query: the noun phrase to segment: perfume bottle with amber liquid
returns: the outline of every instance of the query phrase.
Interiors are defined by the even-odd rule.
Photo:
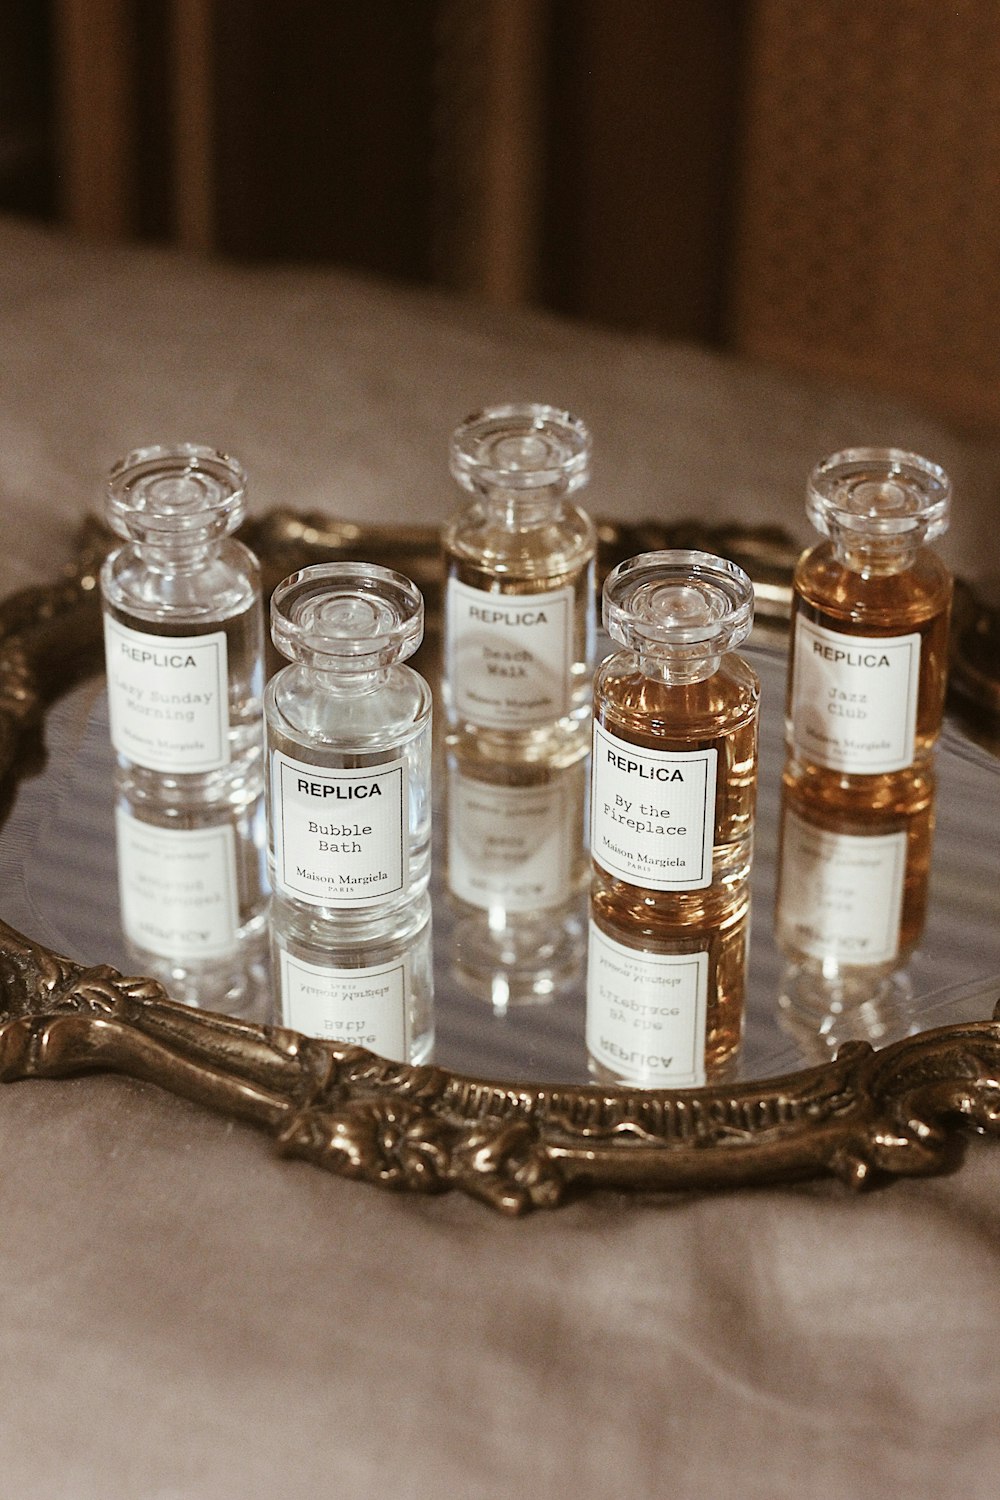
[[[926,544],[947,528],[951,484],[942,468],[919,456],[896,449],[858,448],[834,454],[814,469],[807,490],[807,514],[826,539],[802,556],[795,573],[786,724],[790,775],[815,802],[835,809],[864,808],[888,812],[919,804],[927,795],[926,781],[942,719],[947,672],[948,629],[952,590],[951,574]]]
[[[644,554],[619,565],[606,579],[602,616],[610,636],[625,648],[606,659],[595,674],[591,816],[592,889],[596,913],[640,940],[680,925],[713,926],[743,897],[751,865],[756,787],[759,684],[753,669],[731,649],[748,636],[753,619],[753,588],[747,574],[735,564],[699,551],[672,550]]]
[[[581,420],[546,405],[524,404],[492,408],[468,418],[454,433],[451,448],[451,473],[474,498],[446,527],[443,539],[446,569],[444,697],[451,740],[463,756],[495,761],[542,760],[564,765],[584,756],[589,748],[590,681],[593,664],[593,569],[597,533],[588,515],[570,500],[589,477],[590,437]]]

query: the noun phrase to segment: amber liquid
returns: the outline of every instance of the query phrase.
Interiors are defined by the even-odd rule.
[[[590,686],[593,654],[593,560],[596,542],[592,523],[582,511],[549,501],[537,501],[534,520],[522,501],[512,521],[501,504],[487,503],[456,518],[445,530],[444,546],[448,577],[488,596],[533,595],[570,587],[573,596],[568,678],[562,695],[566,710],[553,721],[524,727],[494,728],[479,725],[457,712],[448,641],[443,690],[451,743],[466,759],[479,758],[486,762],[543,760],[555,766],[569,764],[589,751]]]
[[[888,563],[879,571],[848,566],[829,541],[804,554],[795,572],[786,720],[791,777],[801,783],[803,791],[816,805],[845,811],[862,807],[897,813],[919,806],[928,796],[925,775],[942,722],[948,663],[948,634],[953,578],[933,552],[919,548],[911,564],[890,572]],[[795,701],[795,630],[799,617],[843,636],[889,637],[914,633],[920,635],[920,656],[913,763],[905,770],[870,774],[831,769],[802,753],[793,740],[793,705]]]
[[[663,927],[655,937],[638,943],[633,929],[613,923],[594,899],[590,911],[598,929],[614,940],[643,953],[677,956],[696,953],[708,954],[707,1000],[704,1063],[706,1083],[721,1082],[733,1075],[743,1032],[749,933],[749,897],[745,887],[743,899],[732,907],[720,923],[697,929],[683,922],[671,929]],[[642,1077],[610,1068],[591,1054],[588,1059],[591,1076],[601,1083],[642,1085]]]
[[[595,677],[594,718],[611,734],[638,747],[675,753],[711,749],[717,751],[712,881],[707,888],[686,892],[651,889],[615,877],[594,860],[593,900],[602,918],[628,931],[632,942],[655,937],[664,927],[698,927],[719,922],[743,897],[751,862],[756,791],[759,687],[755,672],[738,655],[727,655],[712,676],[696,682],[674,683],[647,674],[631,652],[621,652],[605,661]]]
[[[785,767],[780,824],[776,906],[776,938],[781,949],[792,960],[833,968],[865,967],[863,958],[853,962],[832,939],[829,952],[821,957],[800,947],[783,918],[786,877],[786,832],[789,815],[795,815],[805,826],[823,833],[850,838],[856,850],[863,854],[865,841],[895,834],[905,834],[905,859],[898,933],[891,956],[874,967],[894,967],[905,961],[920,940],[925,926],[932,851],[935,808],[933,776],[928,768],[919,780],[924,795],[916,805],[877,813],[859,809],[847,811],[812,801],[791,768]],[[812,931],[822,935],[824,920],[819,912]],[[820,935],[810,947],[823,946]]]

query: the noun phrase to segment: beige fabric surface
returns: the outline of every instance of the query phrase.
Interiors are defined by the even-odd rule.
[[[33,1500],[244,1500],[248,1496],[611,1496],[883,1497],[993,1499],[1000,1460],[1000,1145],[975,1141],[961,1173],[855,1198],[831,1182],[784,1190],[631,1199],[604,1193],[512,1224],[461,1198],[393,1197],[275,1157],[266,1138],[148,1087],[104,1077],[0,1089],[0,1277],[0,1494]],[[948,556],[972,577],[996,568],[981,543],[997,522],[997,457],[886,401],[705,354],[482,309],[320,272],[263,273],[184,262],[149,252],[84,247],[20,224],[0,224],[0,585],[5,590],[53,575],[111,460],[135,443],[189,438],[228,446],[251,470],[254,509],[286,504],[378,520],[444,518],[457,499],[445,469],[448,432],[466,410],[496,399],[544,399],[575,408],[593,426],[596,456],[591,508],[612,516],[689,515],[783,521],[799,533],[804,472],[822,454],[849,443],[891,441],[924,450],[953,470],[959,495]]]

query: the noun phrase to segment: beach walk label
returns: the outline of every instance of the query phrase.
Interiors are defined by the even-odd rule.
[[[522,730],[550,723],[568,712],[572,658],[573,589],[568,587],[535,594],[490,594],[451,578],[447,593],[449,657],[448,674],[456,712],[466,721],[489,729]]]

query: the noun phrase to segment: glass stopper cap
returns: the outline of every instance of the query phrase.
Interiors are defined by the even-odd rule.
[[[120,535],[150,542],[225,534],[237,528],[245,513],[247,480],[239,461],[210,447],[195,444],[154,445],[133,450],[112,468],[107,481],[106,514],[111,527]]]
[[[589,477],[591,439],[584,422],[568,413],[546,405],[527,403],[498,406],[470,415],[453,433],[450,454],[450,471],[464,489],[477,493],[495,489],[526,493],[555,488],[568,495],[582,487]]]
[[[807,485],[806,512],[813,525],[825,536],[844,535],[852,538],[930,540],[947,530],[951,491],[949,476],[940,466],[914,453],[894,448],[863,447],[840,451],[823,460],[813,469]]]
[[[346,561],[314,565],[293,573],[277,586],[271,598],[271,632],[276,648],[288,659],[328,665],[341,670],[364,669],[406,659],[415,652],[423,637],[424,601],[417,587],[404,575],[379,565]]]
[[[636,650],[693,659],[720,655],[740,644],[749,634],[753,620],[753,585],[745,571],[733,563],[700,550],[672,549],[641,554],[618,565],[608,576],[604,586],[602,616],[611,638]]]

